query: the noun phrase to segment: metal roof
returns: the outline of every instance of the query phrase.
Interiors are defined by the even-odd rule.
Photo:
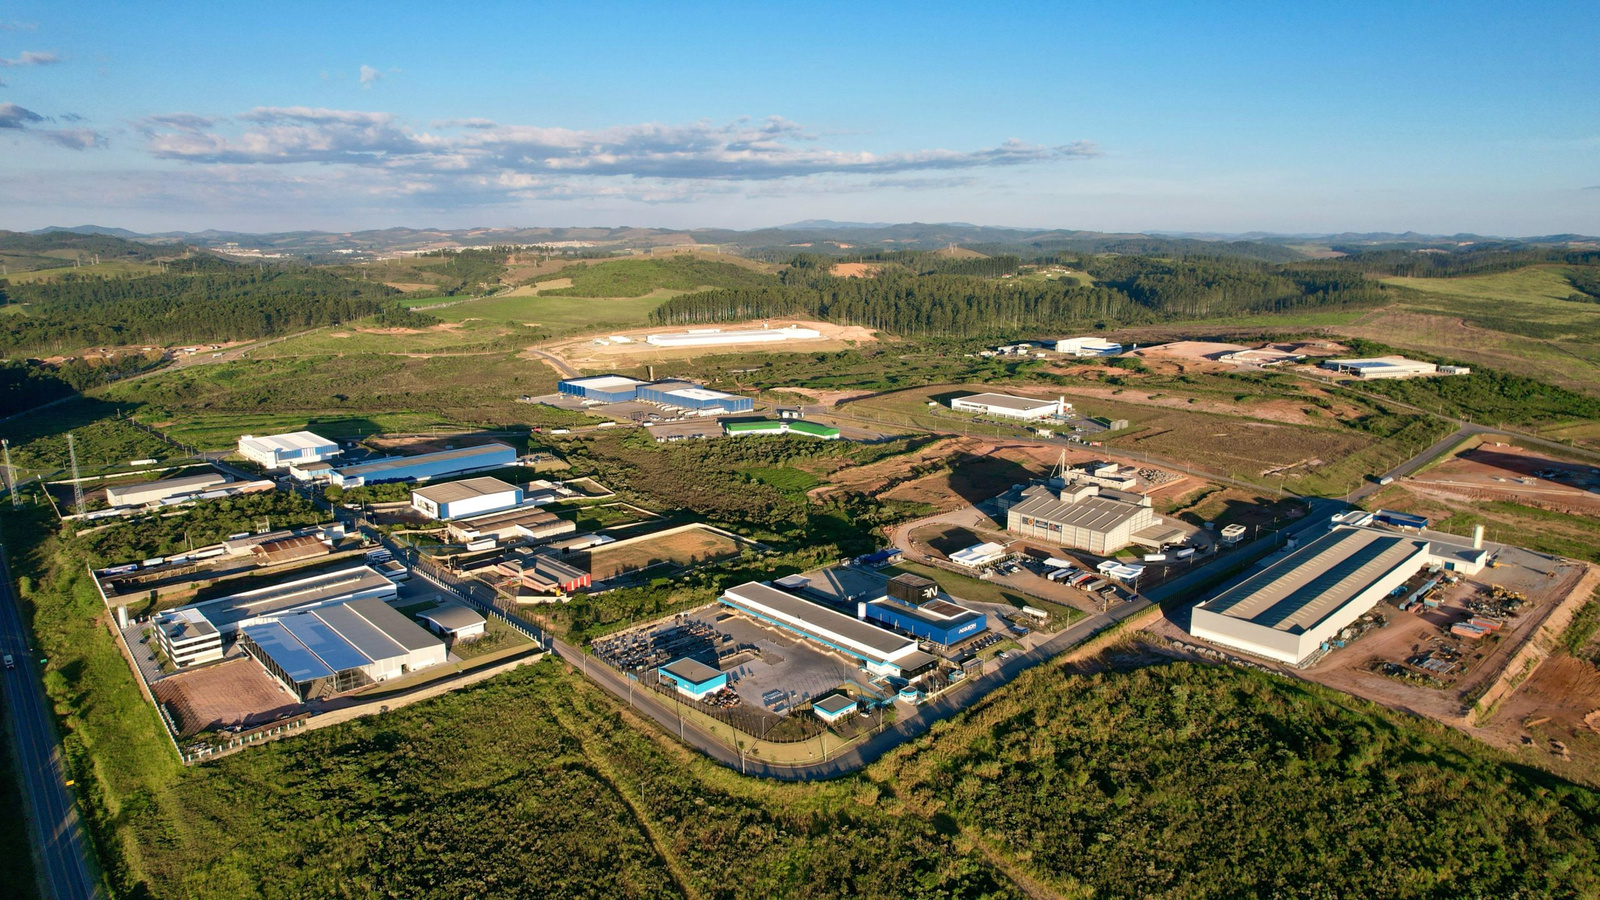
[[[370,659],[375,660],[391,658],[405,654],[406,650],[382,630],[351,609],[348,604],[338,604],[315,609],[310,612],[332,628]]]
[[[979,404],[991,407],[1009,409],[1021,411],[1032,411],[1045,407],[1056,407],[1058,400],[1046,400],[994,393],[979,393],[955,398],[955,400],[965,403]]]
[[[515,453],[515,449],[504,443],[493,442],[482,445],[410,456],[389,457],[375,461],[343,467],[337,470],[341,477],[365,476],[420,464],[424,464],[476,457],[505,452]]]
[[[735,395],[699,387],[688,387],[686,388],[676,389],[665,392],[667,396],[699,400],[709,400],[736,399]]]
[[[1367,529],[1337,528],[1201,605],[1209,611],[1289,633],[1304,633],[1388,573],[1427,552],[1427,541]]]
[[[857,707],[859,703],[854,699],[842,694],[833,694],[813,702],[813,707],[831,715],[836,715]]]
[[[660,667],[661,671],[687,682],[696,685],[704,684],[723,674],[720,670],[704,664],[690,658],[684,657]]]
[[[1129,522],[1150,508],[1137,504],[1101,496],[1087,497],[1076,502],[1065,502],[1053,493],[1042,491],[1008,510],[1018,515],[1040,519],[1053,523],[1103,533],[1107,533]]]
[[[484,476],[431,485],[416,489],[412,493],[432,501],[437,504],[452,503],[481,496],[519,490],[517,486],[493,477]]]
[[[633,387],[643,383],[635,379],[623,376],[613,375],[601,375],[580,378],[566,379],[561,383],[577,386],[602,390],[618,388]]]
[[[458,604],[450,604],[419,613],[420,617],[432,622],[444,630],[451,631],[486,623],[486,619],[476,612]]]
[[[226,628],[242,620],[329,601],[360,592],[372,590],[394,591],[394,583],[368,566],[363,565],[324,573],[284,583],[198,603],[192,605],[220,628]]]
[[[294,683],[302,683],[325,677],[330,677],[335,673],[313,653],[302,644],[278,621],[268,621],[245,626],[244,633],[266,653],[285,673]]]
[[[372,662],[372,658],[360,650],[316,614],[310,611],[282,616],[277,620],[290,634],[334,671],[341,671],[363,667]]]
[[[824,639],[868,652],[885,661],[890,661],[916,647],[915,642],[854,618],[799,598],[759,582],[749,582],[727,590],[722,597],[724,602],[796,625]]]
[[[248,445],[254,448],[268,451],[301,450],[309,449],[324,450],[337,447],[336,443],[308,431],[294,432],[274,435],[241,437],[240,441],[241,445]]]
[[[440,645],[439,641],[414,622],[378,598],[366,598],[351,601],[344,605],[357,612],[365,619],[381,630],[390,639],[409,651],[421,650]]]

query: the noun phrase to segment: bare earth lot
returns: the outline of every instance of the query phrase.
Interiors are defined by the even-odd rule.
[[[588,567],[594,581],[599,582],[624,574],[659,565],[679,566],[696,564],[737,555],[742,548],[738,542],[710,530],[695,528],[642,539],[619,546],[613,545],[590,550],[579,565]]]
[[[284,691],[253,659],[239,658],[166,677],[155,683],[152,690],[158,701],[167,706],[180,730],[186,736],[233,725],[241,725],[248,728],[274,721],[292,713],[298,706],[296,699]]]
[[[793,324],[820,331],[821,339],[679,348],[663,348],[648,344],[643,339],[650,334],[684,331],[684,326],[671,326],[640,329],[633,328],[559,342],[543,349],[578,369],[589,371],[602,371],[621,366],[632,366],[654,361],[689,358],[766,349],[776,353],[834,351],[845,349],[849,346],[876,341],[876,334],[872,329],[805,320],[770,320],[773,329]],[[608,337],[612,334],[621,334],[631,339],[629,343],[595,343],[597,338]],[[751,327],[754,323],[730,323],[723,326],[725,330]]]
[[[1409,479],[1410,487],[1438,495],[1468,501],[1506,501],[1579,515],[1600,515],[1600,494],[1591,492],[1591,488],[1600,488],[1600,475],[1593,474],[1590,466],[1555,460],[1512,445],[1495,443],[1475,448]]]

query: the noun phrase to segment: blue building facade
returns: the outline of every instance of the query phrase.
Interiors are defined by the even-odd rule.
[[[514,447],[501,443],[495,443],[406,457],[392,457],[334,469],[329,476],[333,484],[348,488],[371,484],[424,480],[512,466],[516,464],[518,455]]]
[[[915,607],[885,598],[864,604],[866,620],[944,646],[951,646],[983,632],[987,626],[987,615],[943,600],[936,600],[921,607]]]
[[[640,383],[634,379],[616,375],[604,375],[564,380],[558,383],[558,392],[584,399],[608,403],[617,403],[635,400]]]
[[[726,687],[728,683],[728,674],[689,658],[685,656],[657,669],[661,682],[673,685],[679,692],[694,699],[701,699]]]
[[[646,402],[695,410],[720,408],[729,413],[749,412],[753,410],[752,398],[711,390],[689,382],[677,381],[665,381],[638,386],[637,399]]]

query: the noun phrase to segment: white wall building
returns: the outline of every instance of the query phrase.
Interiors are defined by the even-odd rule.
[[[246,458],[270,470],[275,470],[295,464],[303,465],[327,460],[340,455],[342,451],[336,443],[307,431],[257,437],[249,435],[240,436],[237,451]]]
[[[486,514],[514,508],[522,504],[524,497],[520,487],[492,477],[477,477],[418,488],[412,492],[412,507],[433,520],[448,520]]]
[[[1056,352],[1078,357],[1112,356],[1120,354],[1123,349],[1120,343],[1109,341],[1102,338],[1089,336],[1069,338],[1056,341],[1055,346]]]
[[[1056,416],[1065,416],[1072,406],[1062,398],[1047,400],[994,393],[979,393],[951,399],[949,406],[954,411],[1025,420],[1039,420]]]
[[[158,614],[152,621],[161,650],[176,667],[183,668],[223,659],[222,637],[219,631],[199,611],[192,608],[182,608]]]
[[[178,477],[149,482],[110,486],[106,488],[106,498],[108,505],[115,507],[126,506],[139,506],[157,503],[173,498],[197,495],[219,487],[229,482],[228,477],[216,471],[210,471],[205,473]]]
[[[766,343],[799,340],[813,340],[821,338],[821,333],[815,329],[791,325],[786,327],[772,328],[723,330],[719,328],[703,329],[693,329],[680,333],[651,334],[645,338],[649,344],[662,347],[683,347],[712,346],[745,343]]]
[[[1426,566],[1436,565],[1466,574],[1474,574],[1486,563],[1487,553],[1481,546],[1481,536],[1468,546],[1379,529],[1339,526],[1192,610],[1190,633],[1201,639],[1288,664],[1299,665]]]

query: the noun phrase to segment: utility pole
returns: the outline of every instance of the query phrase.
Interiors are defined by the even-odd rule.
[[[87,511],[81,483],[77,458],[75,450],[75,441],[73,433],[67,432],[67,440],[76,512],[81,516]]]

